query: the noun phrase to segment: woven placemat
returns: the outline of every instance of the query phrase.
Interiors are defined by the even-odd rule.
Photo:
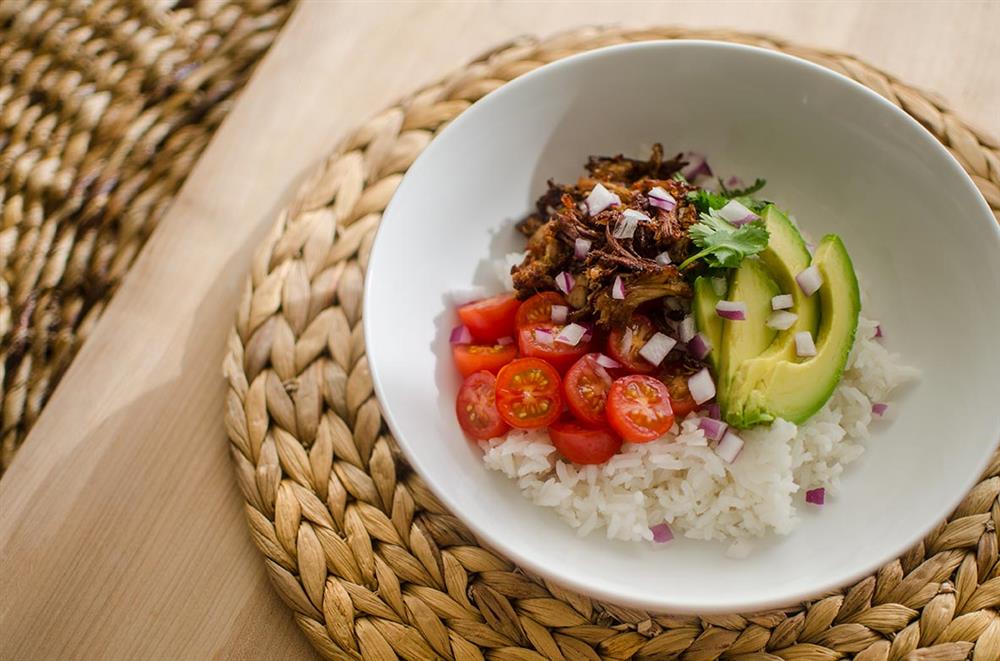
[[[275,38],[291,9],[285,0],[163,0],[97,0],[93,2],[49,0],[0,0],[0,385],[0,475],[7,468],[52,391],[215,130],[258,61]]]
[[[253,261],[224,366],[229,385],[225,418],[253,540],[264,555],[268,574],[306,636],[323,655],[332,659],[590,659],[840,659],[1000,659],[1000,574],[996,531],[1000,518],[1000,453],[951,518],[903,556],[857,584],[790,610],[731,616],[660,616],[597,602],[531,575],[478,543],[468,530],[445,510],[408,466],[382,422],[365,355],[360,315],[363,277],[376,226],[403,173],[438,130],[479,98],[520,74],[572,53],[625,41],[695,37],[738,41],[799,55],[856,79],[896,103],[927,126],[963,164],[996,212],[1000,207],[1000,163],[995,142],[956,119],[942,104],[850,56],[796,47],[765,37],[674,29],[629,32],[616,29],[587,29],[540,42],[527,39],[508,44],[377,116],[352,135],[298,190]]]

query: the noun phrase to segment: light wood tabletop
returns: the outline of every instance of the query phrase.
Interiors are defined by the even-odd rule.
[[[936,92],[964,117],[996,135],[1000,102],[1000,3],[839,2],[596,4],[456,3],[306,3],[299,7],[196,167],[56,392],[0,486],[0,659],[98,659],[311,658],[315,656],[267,581],[261,559],[251,543],[231,467],[222,417],[225,388],[219,365],[252,252],[297,181],[353,127],[399,97],[439,77],[492,46],[522,34],[544,35],[585,24],[674,25],[728,28],[767,33],[812,46],[850,52],[916,86]]]

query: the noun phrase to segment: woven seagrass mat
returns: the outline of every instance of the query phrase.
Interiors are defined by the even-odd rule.
[[[404,172],[439,130],[486,93],[541,65],[584,50],[625,41],[687,37],[717,38],[779,49],[832,68],[872,88],[917,118],[952,151],[980,187],[996,214],[1000,206],[1000,163],[996,143],[966,126],[938,102],[850,56],[801,48],[763,37],[669,29],[635,32],[592,28],[541,42],[527,39],[503,46],[379,115],[348,137],[299,189],[254,258],[223,368],[229,383],[225,418],[250,528],[274,585],[317,650],[330,659],[491,659],[509,661],[536,659],[842,659],[1000,659],[1000,573],[996,532],[1000,517],[1000,453],[952,516],[907,553],[856,584],[794,609],[726,617],[660,616],[594,601],[533,576],[476,542],[472,534],[441,506],[407,465],[381,419],[365,355],[360,315],[363,277],[377,223]]]
[[[284,0],[170,0],[155,2],[151,0],[0,0],[0,384],[0,475],[7,468],[70,361],[89,334],[124,274],[163,214],[258,61],[276,37],[292,6]]]

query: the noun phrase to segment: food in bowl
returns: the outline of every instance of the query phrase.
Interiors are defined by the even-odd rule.
[[[614,46],[542,66],[493,91],[446,125],[406,172],[382,218],[368,258],[363,311],[367,365],[358,362],[353,385],[364,386],[368,366],[387,427],[435,504],[455,515],[484,544],[535,576],[599,600],[653,612],[702,613],[754,612],[794,604],[856,581],[910,549],[959,503],[989,463],[1000,434],[995,394],[1000,386],[1000,353],[991,350],[1000,321],[1000,307],[986,304],[1000,296],[1000,228],[972,180],[934,137],[886,99],[829,70],[777,52],[730,44],[676,40]],[[490,265],[505,254],[524,250],[524,239],[507,224],[523,217],[546,188],[546,178],[572,183],[590,154],[624,153],[645,159],[655,139],[702,150],[719,173],[767,177],[766,196],[797,215],[804,230],[841,235],[863,286],[863,315],[883,324],[885,345],[920,367],[921,378],[892,399],[892,424],[874,423],[863,456],[840,475],[841,489],[821,507],[803,504],[796,492],[798,524],[793,534],[754,540],[754,553],[738,562],[725,559],[726,544],[681,538],[669,545],[608,540],[602,530],[581,538],[550,509],[519,495],[516,481],[488,468],[478,444],[467,440],[455,419],[456,394],[462,381],[451,360],[449,336],[457,303],[443,298],[458,287],[483,287],[486,296],[500,291]],[[346,270],[338,282],[351,321],[357,276]],[[855,349],[859,361],[873,327],[860,320]],[[750,455],[747,447],[734,465],[737,470]],[[362,241],[358,257],[363,264],[369,248]]]
[[[666,159],[659,144],[648,159],[590,157],[586,175],[570,186],[550,181],[535,210],[516,225],[527,240],[526,252],[503,259],[499,277],[508,291],[458,305],[460,324],[451,331],[452,358],[464,381],[456,399],[456,415],[463,430],[482,445],[485,465],[510,477],[533,503],[552,508],[582,535],[602,527],[608,538],[663,543],[679,533],[691,538],[731,540],[734,555],[749,551],[748,538],[791,531],[797,521],[797,499],[816,507],[837,491],[843,467],[860,456],[870,425],[890,412],[889,393],[917,374],[882,346],[880,324],[861,316],[861,292],[848,251],[839,236],[830,233],[811,249],[793,217],[762,196],[765,181],[714,180],[706,158],[690,152]]]

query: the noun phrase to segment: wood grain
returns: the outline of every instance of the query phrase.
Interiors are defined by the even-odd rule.
[[[221,414],[224,391],[219,365],[251,253],[290,188],[346,131],[402,94],[432,80],[498,42],[526,32],[547,33],[585,23],[674,23],[765,31],[805,43],[852,52],[918,86],[940,92],[973,121],[996,132],[1000,87],[994,72],[1000,53],[995,31],[1000,12],[996,4],[841,4],[747,4],[585,5],[571,11],[570,5],[480,4],[414,5],[306,4],[298,10],[199,163],[54,396],[0,487],[0,658],[311,658],[313,654],[273,591],[247,534],[227,452]]]

